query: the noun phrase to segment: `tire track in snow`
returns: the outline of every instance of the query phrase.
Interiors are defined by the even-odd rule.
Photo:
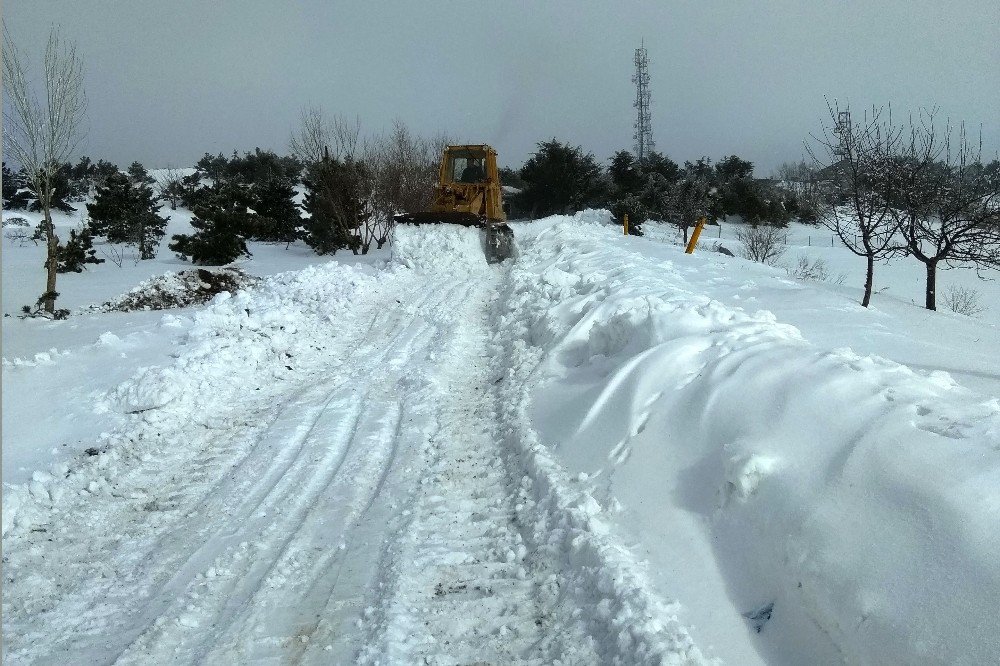
[[[575,618],[557,615],[558,575],[552,561],[527,548],[517,521],[519,491],[502,451],[487,341],[487,304],[494,294],[494,281],[477,275],[475,298],[467,299],[457,319],[459,323],[447,350],[449,361],[439,385],[437,427],[425,454],[428,466],[408,523],[388,548],[382,566],[385,586],[374,607],[366,610],[366,642],[360,654],[361,663],[474,663],[478,664],[551,663],[556,659],[568,659],[568,663],[596,663],[597,658]]]
[[[226,661],[241,662],[252,658],[259,647],[272,650],[288,647],[289,639],[309,636],[286,628],[284,637],[277,629],[314,610],[310,603],[302,604],[301,595],[317,596],[318,582],[336,561],[348,532],[371,504],[393,460],[401,415],[394,391],[401,370],[415,350],[424,350],[433,331],[422,319],[420,313],[453,301],[458,287],[427,292],[402,315],[392,312],[390,321],[372,326],[375,330],[396,332],[361,348],[353,355],[354,365],[363,367],[347,380],[337,382],[322,407],[307,420],[295,409],[278,417],[277,430],[306,431],[289,465],[276,465],[261,486],[264,499],[250,503],[229,520],[238,520],[241,526],[230,535],[222,530],[202,547],[206,552],[219,553],[215,560],[197,557],[198,576],[189,576],[185,594],[174,597],[169,610],[157,614],[153,627],[121,656],[122,663],[147,661],[153,655],[177,661],[202,662],[218,643]],[[378,479],[373,488],[364,482],[367,478]],[[344,514],[343,506],[355,507]]]
[[[446,288],[428,292],[412,275],[394,275],[387,284],[389,288],[357,310],[356,322],[367,322],[367,333],[356,337],[333,335],[327,372],[335,381],[316,371],[323,384],[297,389],[281,406],[265,409],[269,394],[246,388],[247,403],[235,406],[234,414],[219,421],[229,427],[207,446],[178,447],[142,461],[131,475],[147,482],[156,490],[145,508],[142,500],[89,502],[80,507],[84,525],[99,517],[98,529],[80,544],[66,542],[77,532],[55,524],[55,530],[68,536],[60,544],[69,557],[81,547],[87,548],[86,568],[100,573],[61,581],[66,590],[37,615],[24,615],[25,624],[8,623],[8,595],[4,597],[5,629],[19,636],[17,649],[5,640],[5,662],[29,659],[52,663],[109,663],[144,631],[166,622],[165,613],[182,600],[184,592],[208,569],[221,550],[241,543],[233,526],[245,520],[295,463],[308,454],[301,446],[335,392],[352,383],[363,387],[369,368],[358,368],[345,379],[343,358],[362,358],[375,365],[403,344],[427,303],[445,301],[452,296]],[[166,522],[169,529],[157,529],[156,522]],[[207,414],[201,420],[219,420],[215,415]],[[294,484],[285,484],[286,492],[295,492]]]

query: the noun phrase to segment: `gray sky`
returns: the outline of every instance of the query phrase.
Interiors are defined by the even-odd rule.
[[[171,0],[5,0],[3,18],[15,40],[38,62],[50,24],[59,24],[65,36],[75,40],[86,62],[89,131],[81,152],[125,165],[136,159],[150,167],[191,165],[204,153],[268,147],[284,153],[301,106],[314,103],[330,113],[359,117],[366,134],[383,130],[397,117],[423,135],[443,131],[458,142],[488,142],[497,148],[502,163],[519,166],[539,141],[554,137],[583,147],[602,160],[633,143],[633,54],[644,37],[650,60],[653,131],[657,149],[680,161],[708,154],[713,160],[734,153],[754,162],[763,176],[782,162],[803,157],[802,141],[826,120],[825,95],[855,109],[891,101],[895,114],[935,104],[942,114],[982,129],[985,153],[994,158],[1000,144],[1000,1],[935,1],[585,2],[390,2]]]

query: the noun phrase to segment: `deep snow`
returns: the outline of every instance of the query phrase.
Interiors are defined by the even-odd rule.
[[[981,319],[924,311],[888,290],[867,311],[856,305],[857,285],[802,282],[779,270],[703,251],[689,257],[654,231],[646,238],[623,238],[603,212],[515,225],[520,256],[496,268],[484,264],[477,231],[450,229],[401,229],[390,254],[331,263],[294,247],[260,246],[243,268],[266,279],[256,288],[178,312],[83,313],[61,323],[4,318],[4,656],[10,664],[41,660],[240,663],[250,660],[429,662],[699,663],[717,657],[729,663],[988,663],[1000,657],[995,599],[999,597],[1000,379],[994,351],[1000,344],[993,308]],[[66,280],[66,304],[74,308],[108,300],[153,274],[178,268],[165,259],[129,269],[105,265]],[[4,306],[21,304],[41,275],[37,250],[4,246]],[[853,265],[842,249],[832,248],[832,271]],[[43,400],[56,414],[41,421],[34,411]]]
[[[1000,655],[1000,622],[990,607],[1000,595],[997,489],[1000,485],[1000,405],[996,397],[969,391],[942,371],[914,371],[885,358],[817,345],[767,311],[746,311],[706,297],[706,283],[733,282],[731,265],[747,262],[718,256],[685,256],[679,247],[661,247],[647,254],[643,239],[618,241],[600,213],[521,230],[522,256],[512,272],[509,340],[526,339],[541,364],[529,386],[528,411],[539,434],[571,477],[578,473],[623,535],[638,540],[662,591],[680,598],[699,643],[719,645],[734,629],[738,613],[750,615],[773,604],[772,617],[756,637],[763,659],[786,663],[986,663]],[[817,326],[823,326],[845,302],[831,304],[808,286],[791,283]],[[898,324],[884,342],[886,354],[907,353],[913,327]],[[755,282],[787,280],[765,268],[743,265]],[[732,600],[730,609],[696,600],[724,594]],[[765,291],[749,283],[742,300]],[[731,660],[748,663],[749,654],[729,654]],[[968,350],[987,359],[990,348]]]

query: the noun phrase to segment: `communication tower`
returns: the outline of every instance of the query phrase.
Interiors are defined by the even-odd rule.
[[[634,105],[636,112],[635,131],[634,135],[636,156],[640,162],[653,150],[655,145],[652,136],[650,108],[650,98],[648,64],[648,57],[642,41],[640,48],[636,49],[634,59],[635,73],[632,79],[636,86],[636,94]]]
[[[836,153],[842,157],[847,155],[850,142],[853,138],[852,131],[851,113],[849,109],[842,111],[838,111],[834,132],[839,138],[839,143]]]

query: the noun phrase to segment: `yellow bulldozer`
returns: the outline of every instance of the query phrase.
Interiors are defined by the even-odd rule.
[[[428,211],[404,213],[396,216],[396,222],[402,224],[452,224],[482,229],[484,249],[488,263],[498,263],[514,255],[513,231],[507,224],[502,198],[502,190],[496,163],[496,151],[487,145],[449,145],[444,149],[440,166],[438,182],[435,187],[434,201]]]

